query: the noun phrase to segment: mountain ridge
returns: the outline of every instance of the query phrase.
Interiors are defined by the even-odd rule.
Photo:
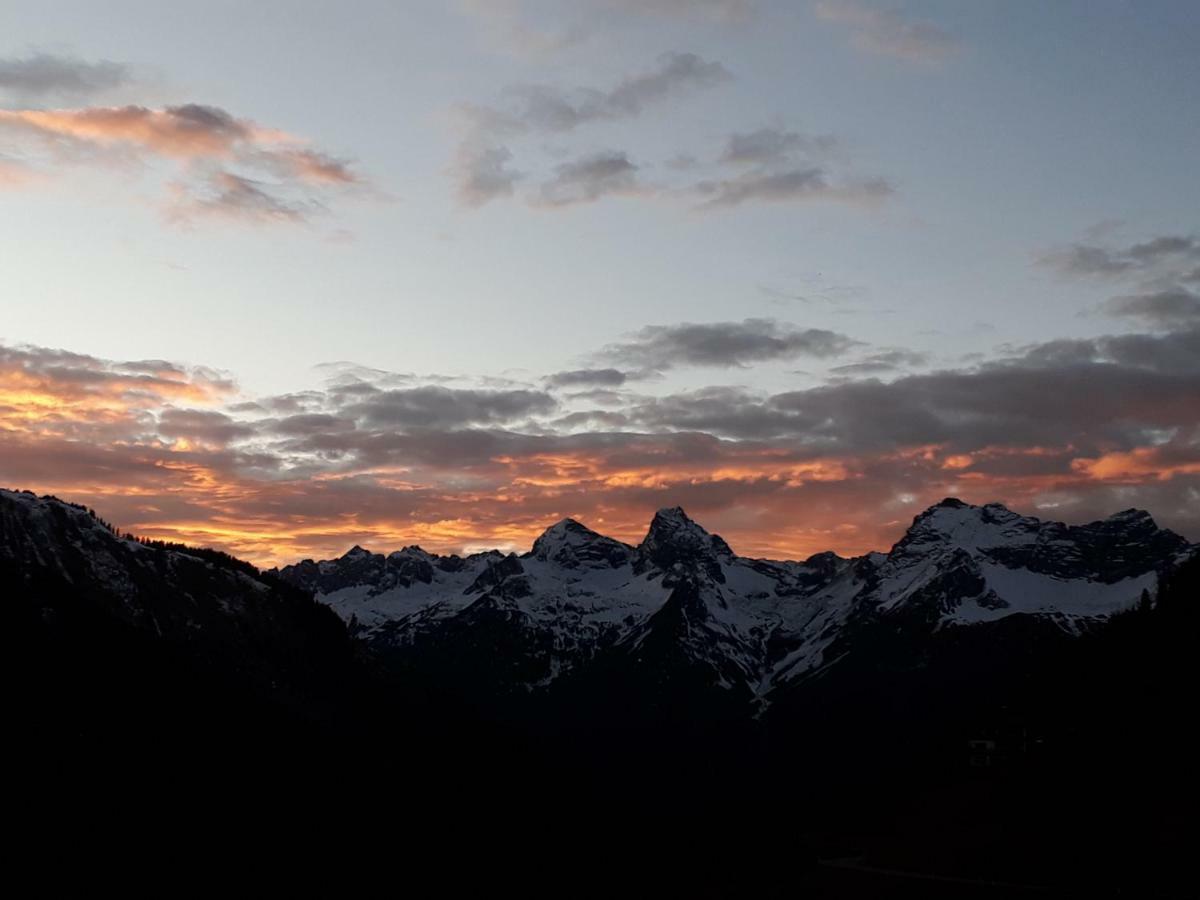
[[[890,551],[847,558],[823,552],[798,562],[742,557],[675,506],[658,510],[641,542],[634,546],[603,536],[569,517],[550,526],[524,554],[494,551],[463,557],[421,553],[421,578],[410,577],[412,550],[298,564],[278,570],[280,578],[311,589],[345,619],[353,634],[382,657],[443,671],[438,649],[459,640],[485,646],[488,640],[482,610],[507,610],[503,641],[511,645],[517,632],[531,655],[512,664],[527,676],[503,689],[539,691],[617,654],[630,665],[646,664],[644,646],[668,647],[663,634],[674,635],[670,656],[696,668],[701,681],[759,703],[798,679],[824,670],[846,654],[854,632],[882,620],[932,636],[941,629],[985,625],[1020,614],[1067,633],[1078,633],[1156,592],[1160,578],[1196,552],[1196,546],[1158,525],[1145,510],[1126,510],[1085,525],[1072,526],[1015,513],[998,503],[976,506],[950,497],[919,513]]]
[[[1021,616],[1035,628],[1073,635],[1088,631],[1117,612],[1152,600],[1162,579],[1199,549],[1140,510],[1125,510],[1080,526],[1020,515],[997,503],[975,506],[950,497],[919,513],[890,551],[847,558],[824,552],[796,562],[742,557],[676,506],[658,510],[637,546],[606,537],[567,517],[547,528],[524,554],[492,552],[442,556],[411,545],[385,555],[356,546],[337,559],[301,562],[265,573],[217,552],[144,543],[121,535],[84,507],[23,492],[0,491],[0,560],[10,567],[40,571],[94,594],[109,613],[150,633],[233,657],[261,658],[246,629],[275,629],[300,607],[278,601],[280,585],[316,599],[316,608],[336,613],[350,637],[383,667],[460,690],[518,696],[568,690],[590,671],[621,672],[620,679],[649,677],[657,684],[681,682],[700,692],[716,690],[758,709],[800,683],[853,659],[877,632],[904,634],[914,647],[929,646],[957,628],[988,628]]]

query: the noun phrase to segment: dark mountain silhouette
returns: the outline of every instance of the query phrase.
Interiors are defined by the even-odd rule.
[[[118,534],[88,510],[51,498],[0,491],[0,582],[6,718],[27,788],[155,794],[163,784],[190,799],[265,797],[342,817],[391,808],[444,828],[466,807],[500,841],[516,821],[567,860],[602,834],[672,844],[703,838],[724,848],[730,864],[709,878],[691,866],[671,883],[716,888],[788,882],[798,891],[887,891],[906,877],[875,870],[901,870],[962,879],[960,897],[984,882],[1170,890],[1187,859],[1195,776],[1189,740],[1200,570],[1195,548],[1135,510],[1077,528],[948,500],[922,513],[892,551],[848,560],[824,553],[799,563],[745,559],[676,509],[660,511],[640,546],[625,546],[568,519],[547,530],[528,554],[440,557],[411,547],[386,556],[355,548],[342,558],[265,573],[218,552],[140,541]]]

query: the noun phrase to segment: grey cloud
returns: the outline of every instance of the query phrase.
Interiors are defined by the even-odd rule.
[[[1138,334],[1107,336],[1094,339],[1059,340],[1025,348],[1020,354],[998,365],[1018,365],[1031,368],[1052,368],[1060,366],[1091,364],[1106,364],[1146,370],[1168,375],[1200,375],[1200,329],[1189,329],[1160,335]]]
[[[1183,328],[1200,326],[1200,296],[1182,287],[1112,298],[1103,305],[1104,312],[1115,316],[1139,319],[1152,327],[1161,328]]]
[[[628,377],[625,372],[614,368],[602,368],[598,369],[583,369],[558,372],[546,377],[545,382],[552,387],[571,387],[591,385],[614,387],[619,387],[625,383]]]
[[[351,419],[326,413],[298,413],[278,420],[261,423],[263,427],[276,434],[298,436],[317,433],[349,431],[355,429],[355,422]]]
[[[621,429],[629,424],[629,417],[623,413],[599,410],[588,410],[561,416],[551,423],[556,432],[568,432],[580,429]]]
[[[631,398],[629,393],[608,389],[593,389],[593,390],[574,392],[567,395],[567,399],[588,401],[599,406],[621,407],[628,404]]]
[[[1035,257],[1037,264],[1054,270],[1064,275],[1130,282],[1135,286],[1135,292],[1110,298],[1099,306],[1102,312],[1117,317],[1137,320],[1154,329],[1188,329],[1200,325],[1200,296],[1186,286],[1200,283],[1200,239],[1192,235],[1160,235],[1148,240],[1123,246],[1077,243],[1066,248],[1043,251]]]
[[[202,188],[177,184],[178,200],[168,209],[168,217],[175,221],[189,221],[199,215],[217,215],[254,223],[304,222],[315,213],[325,210],[322,205],[312,200],[293,202],[270,193],[266,184],[228,172],[215,172]]]
[[[554,177],[540,186],[537,203],[547,206],[561,206],[595,201],[606,195],[636,193],[644,189],[639,185],[636,175],[638,168],[623,152],[606,151],[556,166]]]
[[[1195,255],[1200,255],[1200,243],[1194,237],[1168,236],[1161,236],[1148,241],[1134,245],[1127,251],[1129,256],[1138,260],[1154,260],[1161,257],[1180,254]]]
[[[958,41],[944,29],[931,22],[913,19],[898,11],[883,9],[861,0],[820,0],[812,7],[819,19],[849,27],[853,46],[865,52],[889,56],[914,62],[931,63],[941,62],[955,55],[960,49]]]
[[[531,134],[565,133],[591,122],[636,118],[648,107],[678,95],[716,85],[732,77],[719,62],[705,60],[694,53],[668,53],[650,71],[628,78],[608,90],[587,87],[570,90],[549,84],[513,85],[503,90],[501,107],[466,104],[457,108],[464,130],[451,171],[460,200],[467,206],[479,206],[512,193],[522,174],[511,167],[513,156],[508,144],[511,138]],[[609,192],[613,178],[621,180],[621,189],[628,189],[633,167],[626,158],[621,171],[615,168],[619,162],[614,153],[609,161],[608,184],[601,184],[574,169],[561,167],[539,196],[543,203],[555,205],[593,198],[579,183],[584,180],[602,193]],[[576,168],[586,165],[586,160],[573,164]]]
[[[409,389],[377,391],[366,398],[343,409],[342,413],[359,419],[369,428],[441,428],[504,423],[552,412],[557,406],[557,401],[547,393],[528,390],[494,391],[453,389],[437,386],[427,386]]]
[[[1039,265],[1072,276],[1118,276],[1156,274],[1163,270],[1170,275],[1180,269],[1189,269],[1200,261],[1200,240],[1191,235],[1163,235],[1140,243],[1119,247],[1080,243],[1064,248],[1041,251],[1035,258]],[[1186,275],[1180,280],[1189,280]]]
[[[567,132],[592,121],[625,119],[639,116],[646,107],[676,95],[716,85],[731,79],[730,73],[719,62],[707,61],[693,53],[669,53],[660,58],[659,65],[650,71],[626,79],[608,91],[586,88],[570,91],[548,85],[515,86],[508,89],[508,94],[517,101],[516,120],[524,127],[543,132]]]
[[[517,182],[522,178],[522,174],[510,168],[512,153],[508,148],[500,145],[480,146],[465,144],[459,148],[454,169],[457,191],[460,200],[464,205],[478,207],[494,199],[511,195]]]
[[[693,53],[671,53],[663,56],[657,69],[624,81],[609,93],[605,99],[604,107],[608,112],[608,117],[631,117],[640,114],[646,105],[666,98],[678,92],[712,86],[731,80],[731,74],[718,62],[705,60]]]
[[[247,438],[255,434],[256,429],[253,425],[240,422],[221,412],[189,409],[167,409],[159,416],[158,433],[167,438],[182,438],[192,441],[222,447],[234,441]]]
[[[25,56],[0,59],[0,92],[20,98],[38,99],[49,98],[83,98],[115,89],[130,83],[134,79],[127,65],[110,61],[87,62],[80,59],[41,52]]]
[[[1038,264],[1070,275],[1121,275],[1133,268],[1134,262],[1121,258],[1111,251],[1101,247],[1077,244],[1065,249],[1041,253],[1037,259]]]
[[[833,182],[825,170],[818,166],[780,171],[754,171],[728,179],[702,181],[694,189],[704,200],[703,206],[711,208],[736,206],[749,201],[787,202],[815,199],[826,199],[850,203],[869,203],[881,200],[894,193],[894,188],[884,179],[878,178],[861,181]]]
[[[899,348],[873,353],[858,362],[832,367],[830,371],[842,376],[855,376],[885,374],[926,365],[929,361],[928,354]]]
[[[587,87],[570,90],[547,84],[512,85],[506,88],[502,95],[509,101],[501,108],[469,106],[460,109],[475,132],[517,134],[531,131],[537,133],[564,133],[593,121],[616,120],[637,117],[648,107],[674,96],[716,85],[731,79],[729,71],[719,62],[706,60],[691,52],[675,52],[663,55],[654,69],[624,80],[608,90]]]
[[[625,413],[631,423],[654,430],[665,429],[730,437],[740,440],[758,440],[778,437],[790,431],[785,417],[768,407],[765,397],[742,389],[727,387],[709,387],[698,390],[643,400]]]
[[[750,132],[732,134],[720,158],[721,162],[743,165],[773,165],[793,158],[796,154],[825,155],[836,149],[838,142],[833,136],[825,135],[812,137],[795,132],[769,127]]]
[[[1076,457],[1155,443],[1163,432],[1194,429],[1200,418],[1200,330],[1196,331],[1159,336],[1141,335],[1053,343],[971,370],[952,370],[906,376],[887,383],[872,379],[849,381],[764,398],[728,389],[681,394],[644,402],[627,411],[632,421],[650,428],[689,428],[737,439],[787,440],[815,455],[889,452],[897,448],[941,444],[958,453],[990,447],[1073,447]]]
[[[755,131],[731,134],[719,159],[720,164],[740,170],[730,177],[705,179],[695,184],[691,189],[703,199],[702,207],[709,208],[736,206],[749,201],[790,202],[825,199],[849,203],[871,203],[880,201],[895,191],[887,179],[857,177],[835,156],[842,156],[837,138],[827,135],[811,136],[775,127],[765,127]]]
[[[821,329],[800,329],[769,319],[747,319],[740,322],[648,326],[635,333],[630,340],[609,345],[601,352],[601,356],[623,365],[654,370],[683,366],[742,367],[752,363],[792,359],[802,356],[824,357],[835,356],[857,344],[845,335]]]

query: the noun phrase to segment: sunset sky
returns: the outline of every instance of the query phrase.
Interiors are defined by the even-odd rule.
[[[677,504],[744,554],[785,558],[889,548],[920,509],[948,495],[1078,523],[1137,505],[1194,541],[1200,537],[1200,5],[1190,0],[891,0],[646,0],[378,2],[53,2],[0,4],[0,483],[87,504],[120,527],[151,537],[220,547],[262,565],[339,555],[355,543],[386,552],[414,542],[430,550],[519,549],[564,515],[624,540],[639,540],[655,508]]]

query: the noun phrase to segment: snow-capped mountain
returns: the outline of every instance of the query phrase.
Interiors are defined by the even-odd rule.
[[[411,546],[386,556],[355,548],[340,559],[286,566],[279,574],[332,607],[379,656],[405,666],[486,682],[495,689],[522,692],[568,683],[591,668],[633,667],[661,677],[683,666],[709,684],[748,698],[765,698],[790,683],[829,667],[854,649],[853,635],[864,625],[888,620],[929,633],[951,628],[980,627],[1020,614],[1071,633],[1155,594],[1160,577],[1196,551],[1184,538],[1158,527],[1147,513],[1130,510],[1088,525],[1072,526],[1021,516],[995,503],[977,508],[950,498],[922,513],[890,552],[849,559],[825,552],[798,563],[743,558],[677,508],[660,510],[636,548],[607,538],[568,518],[549,528],[525,555],[492,553],[442,557]]]

